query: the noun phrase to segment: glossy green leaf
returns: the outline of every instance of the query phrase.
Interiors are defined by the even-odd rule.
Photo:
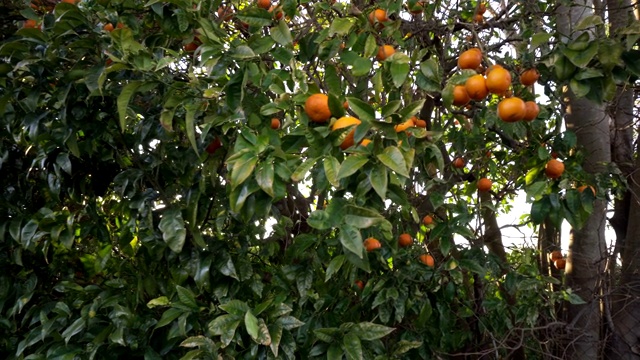
[[[402,153],[396,146],[390,146],[385,148],[383,152],[377,155],[378,160],[388,168],[391,170],[404,177],[408,177],[407,169],[407,165],[405,161],[404,157]]]
[[[170,208],[164,212],[160,221],[158,228],[161,230],[164,242],[166,243],[173,252],[180,253],[185,243],[186,235],[186,230],[180,209],[176,208]]]
[[[364,251],[363,241],[359,230],[355,227],[350,225],[345,224],[340,226],[340,241],[344,248],[360,258],[362,258]]]
[[[331,279],[334,274],[338,272],[344,263],[346,259],[347,258],[343,255],[338,255],[332,259],[326,269],[325,282],[327,282]]]
[[[339,170],[337,176],[337,180],[342,179],[352,175],[368,162],[368,157],[361,155],[349,155],[342,163]]]
[[[359,338],[354,334],[350,332],[345,335],[343,339],[343,349],[346,356],[347,360],[363,360],[363,353],[361,343]]]
[[[255,178],[257,183],[263,191],[272,197],[275,197],[274,186],[274,181],[275,177],[274,166],[272,162],[268,161],[266,162],[262,162],[256,167],[255,172]]]
[[[369,180],[374,190],[382,200],[386,200],[386,195],[388,183],[388,178],[387,167],[380,163],[377,163],[374,167],[368,174]]]

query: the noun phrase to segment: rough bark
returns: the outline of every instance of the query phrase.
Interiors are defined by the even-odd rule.
[[[587,303],[583,304],[569,304],[567,313],[569,324],[567,328],[570,341],[567,347],[566,358],[586,360],[599,358],[601,343],[600,283],[606,261],[606,250],[604,234],[605,226],[606,204],[605,200],[595,200],[593,212],[582,229],[573,229],[570,241],[568,259],[566,270],[566,284]],[[610,158],[609,118],[606,113],[604,105],[594,103],[585,98],[578,98],[568,89],[565,94],[567,129],[576,133],[579,147],[585,154],[584,168],[587,172],[595,174],[603,171]],[[559,34],[566,39],[580,36],[580,32],[574,32],[572,27],[584,18],[593,14],[594,2],[577,0],[572,2],[569,6],[560,6],[557,10],[557,24]],[[591,32],[592,37],[598,35]]]

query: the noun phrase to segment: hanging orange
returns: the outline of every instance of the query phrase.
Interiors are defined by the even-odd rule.
[[[526,109],[525,102],[521,99],[517,97],[512,97],[501,100],[498,106],[498,110],[497,114],[500,119],[505,122],[515,122],[519,121],[523,119],[526,113]]]

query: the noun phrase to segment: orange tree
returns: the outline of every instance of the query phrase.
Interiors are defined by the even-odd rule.
[[[567,45],[553,40],[552,1],[531,10],[525,4],[384,1],[380,3],[285,0],[281,3],[197,0],[85,0],[78,2],[35,1],[19,10],[15,34],[7,34],[0,48],[1,179],[0,254],[0,352],[4,358],[285,358],[441,358],[455,354],[535,356],[556,351],[554,333],[564,324],[555,307],[560,300],[582,301],[568,289],[549,287],[560,282],[539,266],[534,250],[505,251],[495,216],[510,209],[514,194],[524,189],[533,205],[526,224],[566,220],[579,227],[589,215],[594,195],[603,198],[611,177],[591,178],[580,169],[582,154],[572,133],[562,131],[559,86],[569,82],[573,90],[598,102],[609,98],[615,85],[638,73],[630,53],[633,43],[601,42],[613,51],[589,51],[594,41],[581,38]],[[561,159],[566,170],[551,180],[544,173],[552,154]],[[525,101],[539,102],[532,119],[525,120]],[[483,177],[494,183],[490,190],[477,193],[476,182]],[[594,185],[596,193],[572,189],[575,183]],[[461,52],[473,48],[468,60],[458,63]],[[405,232],[412,242],[399,245],[397,237]],[[595,18],[582,26],[602,26]],[[633,27],[624,36],[638,38]]]

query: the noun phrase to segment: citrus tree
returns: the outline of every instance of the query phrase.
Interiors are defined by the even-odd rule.
[[[581,137],[563,126],[562,86],[568,86],[573,95],[599,105],[616,97],[616,87],[636,81],[637,22],[605,37],[601,15],[586,16],[567,34],[556,33],[555,2],[351,2],[321,1],[107,0],[33,1],[7,7],[15,17],[0,48],[1,180],[0,263],[5,271],[0,276],[0,352],[6,359],[143,358],[147,359],[326,358],[332,359],[494,357],[537,358],[565,353],[563,300],[579,306],[586,301],[562,284],[565,260],[556,238],[536,249],[504,249],[498,215],[512,210],[515,194],[525,191],[532,209],[520,226],[550,225],[555,233],[563,221],[582,229],[597,204],[625,182],[613,166],[593,174],[582,169],[588,154],[577,142]]]

